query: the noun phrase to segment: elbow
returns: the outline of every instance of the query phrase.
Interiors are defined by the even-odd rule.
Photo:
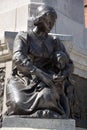
[[[13,59],[12,59],[14,64],[16,65],[20,65],[21,64],[20,55],[19,55],[15,53],[14,55],[13,53]]]

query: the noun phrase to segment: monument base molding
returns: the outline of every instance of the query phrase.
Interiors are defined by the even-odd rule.
[[[2,130],[75,130],[75,120],[71,119],[47,119],[31,118],[24,118],[10,117],[6,117],[3,122],[2,126]]]

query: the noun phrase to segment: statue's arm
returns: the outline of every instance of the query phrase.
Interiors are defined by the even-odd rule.
[[[14,42],[13,55],[13,62],[16,66],[18,70],[25,74],[27,74],[31,73],[34,69],[35,68],[28,57],[29,50],[29,46],[27,40],[27,33],[23,32],[20,32],[16,37]]]

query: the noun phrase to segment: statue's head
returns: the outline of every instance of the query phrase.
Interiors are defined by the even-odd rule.
[[[43,5],[37,8],[37,15],[34,21],[34,25],[42,29],[45,29],[43,30],[49,32],[52,28],[54,24],[56,19],[57,19],[57,14],[55,10],[53,10],[55,9],[51,7],[46,5]]]
[[[56,60],[57,64],[56,64],[59,69],[64,69],[67,63],[68,63],[68,59],[66,54],[64,52],[60,51],[56,54]]]

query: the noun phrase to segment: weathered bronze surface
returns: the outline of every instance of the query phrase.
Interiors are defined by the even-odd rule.
[[[12,76],[8,79],[6,96],[7,94],[7,105],[8,109],[7,114],[10,115],[14,114],[15,115],[28,115],[31,117],[33,116],[43,118],[68,118],[70,114],[70,110],[69,105],[67,94],[67,89],[70,85],[70,76],[73,70],[73,63],[66,51],[66,50],[64,46],[60,41],[59,39],[53,36],[49,35],[49,33],[53,26],[57,18],[57,16],[56,12],[52,7],[46,6],[39,6],[37,10],[37,15],[34,21],[35,28],[34,29],[29,31],[30,32],[19,32],[16,37],[14,42],[13,59],[13,65]]]

